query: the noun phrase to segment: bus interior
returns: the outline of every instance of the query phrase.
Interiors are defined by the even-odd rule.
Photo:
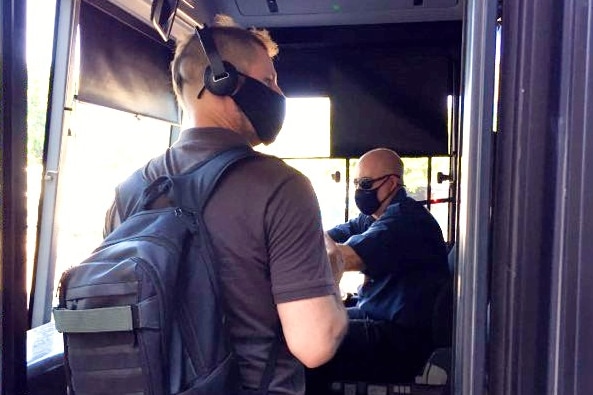
[[[484,394],[587,393],[593,384],[584,367],[593,368],[593,358],[579,351],[592,343],[593,337],[585,333],[593,312],[586,302],[593,276],[585,261],[593,243],[585,243],[591,227],[592,188],[584,180],[592,172],[590,131],[587,127],[591,47],[586,35],[593,31],[593,1],[555,0],[538,7],[529,1],[463,0],[104,0],[11,0],[2,2],[3,99],[2,177],[2,356],[1,394],[66,394],[62,339],[53,326],[51,310],[56,303],[56,288],[61,272],[83,260],[102,240],[103,220],[117,183],[173,143],[184,128],[184,117],[171,89],[169,66],[177,39],[212,21],[216,14],[230,15],[240,26],[267,28],[281,49],[274,62],[287,103],[286,121],[276,143],[255,148],[281,158],[307,176],[316,191],[325,230],[357,215],[351,172],[362,154],[375,147],[389,147],[403,156],[407,191],[436,217],[449,249],[449,263],[454,282],[434,306],[434,353],[417,375],[402,383],[386,377],[379,382],[331,382],[330,394]],[[347,273],[340,284],[344,298],[356,293],[363,276]],[[23,40],[27,26],[27,54]]]

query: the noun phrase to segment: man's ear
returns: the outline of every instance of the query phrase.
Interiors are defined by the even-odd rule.
[[[394,176],[393,176],[391,177],[390,177],[392,184],[393,182],[394,187],[392,191],[392,192],[397,190],[399,187],[399,178]]]

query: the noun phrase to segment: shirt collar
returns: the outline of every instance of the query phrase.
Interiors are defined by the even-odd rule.
[[[406,188],[402,186],[396,193],[391,202],[390,201],[390,205],[396,203],[400,203],[404,201],[407,197],[407,193],[405,189]]]

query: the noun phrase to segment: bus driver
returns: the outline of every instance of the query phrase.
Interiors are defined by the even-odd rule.
[[[349,330],[336,355],[328,364],[308,372],[309,394],[319,393],[318,385],[337,380],[383,381],[387,378],[401,382],[412,379],[425,362],[432,350],[431,339],[431,318],[436,294],[443,282],[449,279],[446,247],[439,225],[424,206],[406,195],[403,178],[403,161],[393,150],[378,148],[365,153],[360,159],[355,170],[355,201],[361,212],[359,216],[326,232],[325,237],[327,251],[334,266],[346,271],[360,271],[365,274],[365,280],[360,289],[356,306],[348,309]]]

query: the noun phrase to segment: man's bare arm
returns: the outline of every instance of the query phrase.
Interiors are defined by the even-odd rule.
[[[344,264],[338,252],[332,255],[328,253],[330,264],[336,285],[334,295],[320,297],[278,304],[278,310],[285,338],[291,353],[305,365],[310,368],[318,367],[331,359],[335,353],[347,330],[347,315],[339,291],[339,282],[343,273]],[[326,250],[332,249],[326,239]]]
[[[341,252],[338,248],[338,244],[334,242],[328,234],[324,232],[324,238],[326,250],[334,278],[336,284],[339,288],[340,281],[345,270],[345,263]]]
[[[344,262],[344,271],[361,271],[365,269],[365,265],[363,261],[357,253],[350,246],[343,244],[337,244],[337,247],[340,251],[342,255],[342,258]]]
[[[345,309],[338,292],[337,294],[277,304],[277,307],[284,335],[289,349],[293,355],[309,368],[315,368],[329,361],[334,355],[343,338],[347,331],[348,321]]]

